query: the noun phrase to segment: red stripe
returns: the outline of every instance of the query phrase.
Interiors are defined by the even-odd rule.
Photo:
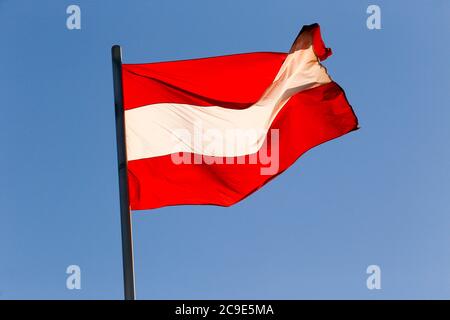
[[[256,102],[261,96],[265,89],[272,83],[286,56],[286,53],[249,53],[199,59],[145,64],[123,64],[123,88],[125,109],[131,109],[155,103],[181,103],[202,106],[219,106],[229,108],[245,108]]]
[[[273,81],[288,53],[270,52],[258,52],[254,53],[239,54],[188,60],[141,64],[123,64],[123,90],[125,110],[157,103],[180,103],[201,106],[218,106],[239,109],[248,107],[256,102],[267,88]],[[313,24],[302,28],[299,35],[307,31],[311,31],[311,44],[316,55],[322,61],[331,55],[331,49],[326,48],[321,36],[319,24]]]
[[[128,162],[130,201],[132,210],[157,208],[162,206],[186,204],[211,204],[223,206],[229,206],[244,198],[262,186],[287,168],[306,151],[324,142],[336,138],[357,128],[357,119],[342,90],[335,82],[301,92],[292,97],[280,112],[272,124],[271,128],[279,129],[279,169],[278,173],[268,176],[260,174],[260,169],[267,166],[260,163],[254,164],[198,164],[186,164],[174,165],[170,155],[132,161]],[[270,142],[266,147],[270,149]]]

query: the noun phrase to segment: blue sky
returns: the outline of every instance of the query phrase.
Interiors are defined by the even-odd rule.
[[[182,206],[135,212],[133,216],[137,297],[143,299],[332,299],[450,298],[450,142],[450,94],[449,65],[450,2],[442,0],[428,1],[213,1],[209,0],[189,1],[46,1],[0,0],[0,86],[1,90],[0,143],[0,299],[122,299],[122,271],[114,116],[110,49],[113,44],[122,44],[124,62],[139,63],[258,51],[287,51],[303,24],[320,23],[325,42],[335,53],[325,63],[331,75],[344,89],[359,118],[361,129],[311,150],[282,175],[242,202],[230,208],[206,206]],[[65,269],[72,264],[81,266],[82,290],[67,290]],[[382,290],[368,290],[366,286],[366,267],[372,264],[380,265]],[[66,9],[72,3],[81,7],[81,30],[67,30]],[[369,30],[366,26],[368,4],[380,5],[382,30]]]

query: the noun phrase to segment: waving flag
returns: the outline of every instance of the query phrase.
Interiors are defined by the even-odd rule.
[[[210,204],[228,206],[240,201],[286,169],[305,152],[315,146],[343,135],[357,128],[357,119],[342,90],[330,77],[320,62],[331,56],[331,50],[325,47],[317,23],[302,28],[289,53],[261,52],[179,61],[142,64],[122,64],[123,103],[125,112],[125,128],[130,206],[133,210],[184,204]]]

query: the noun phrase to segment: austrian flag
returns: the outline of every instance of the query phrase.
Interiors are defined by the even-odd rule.
[[[288,53],[268,52],[249,53],[180,61],[122,65],[122,80],[129,196],[130,208],[134,210],[155,208],[172,205],[191,204],[206,204],[229,206],[243,199],[289,167],[306,151],[322,143],[343,135],[357,128],[357,119],[342,90],[330,77],[320,62],[331,56],[331,50],[324,45],[318,23],[303,27]]]

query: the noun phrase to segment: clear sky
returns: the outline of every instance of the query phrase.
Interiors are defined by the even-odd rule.
[[[344,89],[359,118],[361,129],[311,150],[282,175],[242,202],[230,208],[207,206],[181,206],[133,213],[137,297],[143,299],[259,299],[347,298],[366,299],[415,298],[450,298],[450,88],[449,71],[450,2],[445,0],[425,1],[222,1],[204,0],[188,1],[0,0],[0,147],[0,299],[34,298],[79,299],[122,299],[122,271],[118,187],[110,49],[113,44],[122,44],[124,62],[138,63],[260,51],[287,51],[302,25],[320,22],[325,42],[335,53],[324,63],[331,75]],[[80,265],[82,290],[67,290],[66,285],[66,267],[72,264]],[[366,286],[366,267],[373,264],[380,265],[382,290],[368,290]],[[381,9],[382,30],[369,30],[366,26],[368,4],[378,4]],[[66,9],[72,3],[81,7],[81,30],[67,30]]]

